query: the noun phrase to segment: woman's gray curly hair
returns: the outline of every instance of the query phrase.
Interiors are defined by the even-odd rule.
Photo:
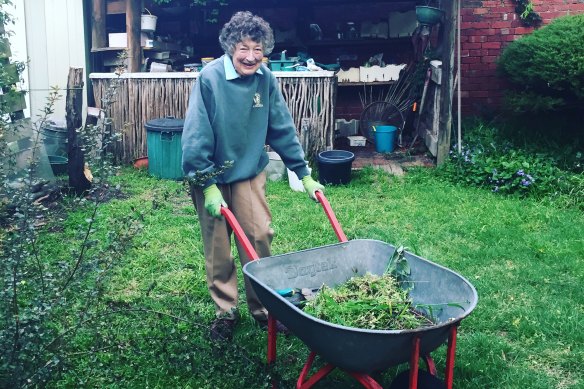
[[[230,20],[223,27],[219,36],[219,41],[224,52],[230,55],[234,53],[236,44],[248,38],[255,42],[262,44],[263,50],[265,55],[269,55],[272,51],[274,47],[274,37],[273,32],[269,24],[262,18],[247,11],[241,11],[234,14]]]

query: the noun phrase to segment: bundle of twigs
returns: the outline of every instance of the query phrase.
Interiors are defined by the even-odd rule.
[[[364,90],[359,95],[363,108],[376,101],[383,101],[388,102],[394,105],[402,112],[404,112],[411,107],[414,100],[414,81],[416,73],[416,66],[413,64],[407,66],[401,73],[397,81],[391,84],[384,93],[382,89],[374,98],[373,88],[368,88],[364,85]]]

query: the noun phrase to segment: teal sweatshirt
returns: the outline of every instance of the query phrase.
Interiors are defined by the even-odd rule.
[[[182,166],[186,176],[193,176],[196,172],[211,173],[228,161],[234,161],[233,166],[222,174],[214,177],[204,183],[203,188],[215,183],[226,184],[252,178],[261,173],[270,160],[263,146],[268,145],[280,155],[285,165],[301,179],[309,173],[304,157],[304,153],[299,142],[293,120],[278,85],[278,81],[269,69],[263,65],[253,76],[241,77],[235,72],[230,56],[225,55],[208,64],[203,68],[191,93],[182,136]]]

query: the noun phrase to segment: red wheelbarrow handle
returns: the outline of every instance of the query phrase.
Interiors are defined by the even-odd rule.
[[[254,248],[245,234],[241,226],[237,220],[232,212],[226,207],[221,206],[221,213],[226,219],[233,230],[238,240],[243,246],[250,260],[255,260],[260,258]]]
[[[340,242],[347,242],[348,240],[341,227],[328,201],[324,195],[324,193],[320,191],[316,191],[315,194],[316,197],[323,207],[324,210]]]
[[[251,261],[252,260],[260,259],[259,257],[233,213],[226,207],[221,207],[221,213],[226,219],[233,230],[237,238],[244,248]],[[322,206],[340,242],[347,242],[348,240],[341,227],[327,199],[321,191],[316,191],[315,194],[318,200]]]

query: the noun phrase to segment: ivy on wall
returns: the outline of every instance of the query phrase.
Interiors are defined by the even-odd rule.
[[[542,19],[540,15],[534,10],[532,0],[512,0],[516,3],[515,11],[519,16],[524,26],[537,27],[542,24]]]

